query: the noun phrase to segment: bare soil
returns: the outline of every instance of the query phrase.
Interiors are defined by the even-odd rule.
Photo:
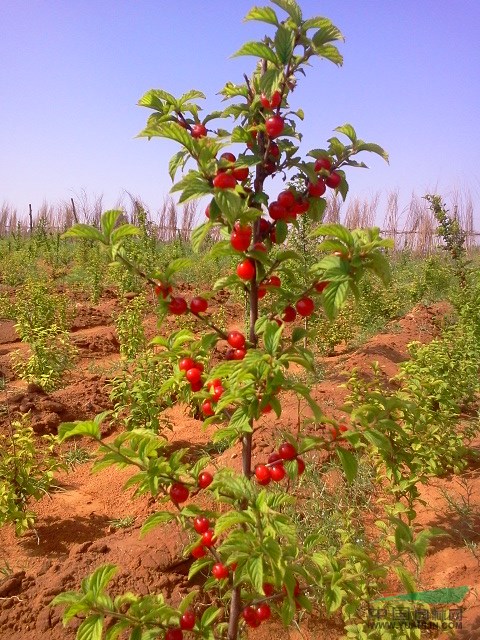
[[[75,623],[63,628],[60,616],[62,610],[49,606],[53,597],[63,591],[78,589],[82,578],[104,563],[117,563],[119,570],[113,584],[117,592],[130,591],[143,594],[161,591],[174,603],[189,591],[187,576],[190,562],[181,556],[186,534],[174,526],[159,527],[141,539],[139,531],[144,518],[156,508],[148,498],[132,499],[132,492],[121,489],[132,471],[113,468],[91,475],[91,461],[56,474],[54,491],[32,507],[38,515],[35,530],[17,539],[11,526],[0,528],[0,640],[73,640],[76,630]],[[29,411],[36,434],[55,433],[60,422],[91,418],[101,411],[110,408],[108,382],[119,360],[119,345],[112,319],[112,312],[118,308],[118,300],[112,295],[93,307],[86,302],[78,302],[72,335],[81,356],[65,387],[50,394],[15,379],[10,363],[10,352],[22,347],[11,322],[0,322],[0,372],[7,380],[7,391],[0,396],[0,409],[8,406],[10,414]],[[456,637],[466,640],[480,639],[480,546],[469,550],[462,539],[466,526],[475,527],[480,535],[480,522],[466,523],[449,505],[444,492],[461,498],[467,494],[473,511],[480,511],[480,468],[472,465],[461,475],[438,478],[422,488],[422,496],[428,506],[418,508],[420,525],[441,527],[451,534],[434,541],[420,576],[420,587],[425,590],[466,585],[471,588],[464,602],[463,627]],[[444,303],[428,307],[418,307],[354,352],[338,351],[334,356],[324,359],[326,379],[314,387],[314,394],[327,414],[341,419],[346,390],[340,386],[353,367],[370,376],[372,362],[378,361],[386,380],[395,374],[399,363],[408,357],[407,344],[415,340],[427,342],[437,334],[448,308]],[[343,635],[338,620],[301,619],[298,627],[286,631],[275,621],[249,633],[251,639],[304,640],[335,640]],[[297,404],[284,397],[281,422],[270,415],[263,418],[255,438],[254,463],[263,461],[282,430],[296,431],[298,421]],[[174,425],[171,437],[172,444],[202,446],[209,441],[209,432],[181,406],[168,413]],[[240,466],[240,451],[238,447],[218,455],[214,461],[216,466]],[[111,521],[130,516],[134,518],[132,526],[117,528]],[[227,316],[234,328],[237,309],[227,304]],[[151,336],[155,330],[154,316],[147,318],[146,326]],[[4,410],[0,415],[0,430],[8,428]],[[82,441],[77,445],[91,450],[91,443]]]

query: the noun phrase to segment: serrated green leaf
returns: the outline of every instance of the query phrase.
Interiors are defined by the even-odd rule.
[[[180,150],[170,159],[169,164],[169,175],[173,183],[177,170],[182,166],[184,166],[187,158],[187,154],[185,150]]]
[[[364,437],[372,444],[380,450],[384,452],[391,453],[392,447],[390,440],[377,430],[368,429],[363,432]]]
[[[100,425],[93,420],[89,420],[87,421],[81,421],[69,423],[61,423],[58,429],[58,437],[60,443],[67,438],[79,435],[92,437],[97,440],[101,439]]]
[[[112,245],[116,245],[122,240],[127,237],[136,236],[140,235],[140,230],[132,224],[125,224],[113,230],[110,236],[110,240]]]
[[[273,63],[273,64],[277,66],[279,65],[279,61],[276,53],[265,44],[261,42],[253,42],[253,41],[244,44],[232,57],[247,56],[249,55],[261,58]]]
[[[397,575],[402,583],[405,589],[408,593],[412,593],[416,592],[416,585],[413,577],[410,572],[409,572],[402,566],[397,566],[393,569]]]
[[[317,55],[324,58],[329,60],[338,66],[343,66],[343,57],[338,50],[338,48],[332,45],[326,44],[321,46],[315,47],[315,51]]]
[[[355,152],[365,151],[372,152],[377,154],[381,156],[388,164],[389,158],[388,154],[380,145],[372,143],[366,143],[360,140],[359,143],[355,145]]]
[[[99,614],[95,614],[86,618],[81,624],[77,630],[76,639],[79,640],[101,640],[102,636],[103,626],[103,615]]]
[[[274,68],[270,68],[265,71],[260,78],[260,91],[270,98],[275,91],[279,89],[281,82],[283,78],[283,72],[280,70]],[[245,141],[248,142],[251,138],[250,134],[248,134],[250,138]]]
[[[349,248],[353,248],[355,243],[354,238],[351,232],[344,226],[338,223],[328,223],[326,224],[322,224],[309,234],[311,237],[326,236],[332,236],[339,239],[341,241]]]
[[[283,65],[287,65],[289,62],[293,53],[295,40],[295,35],[292,29],[282,25],[276,31],[274,42],[275,48],[278,58]]]
[[[328,287],[324,290],[322,299],[325,312],[327,316],[330,320],[333,320],[346,299],[348,291],[348,281],[331,281]]]
[[[209,221],[205,223],[194,229],[191,235],[190,240],[192,248],[195,253],[198,253],[200,249],[203,242],[210,231],[213,227],[213,223]]]
[[[352,143],[356,143],[357,139],[357,136],[355,130],[352,125],[348,124],[346,124],[335,128],[335,131],[342,133],[348,137],[351,141]]]
[[[188,578],[189,580],[198,573],[204,569],[212,565],[213,560],[211,556],[207,556],[195,560],[192,564],[189,571]]]
[[[344,40],[343,34],[341,32],[328,18],[320,17],[316,17],[305,21],[303,27],[305,31],[311,28],[317,28],[318,30],[314,35],[312,39],[315,46],[320,47],[325,44],[331,42]]]
[[[349,451],[341,447],[337,446],[336,451],[337,455],[339,458],[346,476],[348,483],[352,483],[355,479],[357,475],[358,469],[358,461],[356,456]]]
[[[176,103],[176,100],[173,95],[163,90],[159,89],[154,89],[146,92],[138,102],[138,105],[156,109],[163,110],[164,106],[162,102],[163,101],[171,105]]]
[[[278,6],[284,10],[290,16],[297,26],[300,26],[303,18],[301,8],[295,0],[271,0],[272,3]]]
[[[283,244],[287,238],[288,232],[288,227],[287,223],[283,220],[278,220],[275,226],[275,236],[277,244]]]
[[[277,16],[274,10],[270,7],[253,7],[248,13],[245,17],[243,21],[255,20],[264,22],[275,25],[279,25]]]
[[[162,511],[164,512],[157,512],[148,516],[141,528],[140,532],[142,536],[147,534],[151,530],[159,525],[167,523],[175,519],[175,515],[170,512]]]
[[[178,102],[181,105],[191,100],[200,99],[206,99],[206,97],[204,93],[198,90],[196,90],[192,89],[182,95]]]
[[[195,146],[194,141],[190,134],[181,126],[175,122],[163,122],[145,129],[136,137],[161,137],[174,140],[184,146],[192,155],[195,151]]]
[[[82,223],[78,223],[62,234],[62,238],[74,237],[88,239],[101,242],[104,244],[108,244],[108,242],[101,232],[93,226]]]
[[[109,239],[117,221],[122,214],[122,211],[118,210],[108,210],[102,214],[101,218],[100,223],[101,230],[105,238]]]
[[[200,623],[200,627],[204,629],[210,627],[213,623],[222,613],[222,609],[215,606],[210,606],[203,614]]]
[[[263,565],[263,558],[260,556],[249,559],[246,564],[246,572],[250,579],[256,591],[261,593],[263,589],[264,576]]]
[[[198,171],[190,170],[184,177],[184,178],[177,183],[171,188],[171,193],[181,191],[179,203],[183,203],[195,199],[197,199],[205,195],[213,193],[213,188],[210,184]]]
[[[239,215],[243,208],[244,204],[240,196],[234,191],[230,189],[215,189],[215,200],[222,213],[234,221]]]

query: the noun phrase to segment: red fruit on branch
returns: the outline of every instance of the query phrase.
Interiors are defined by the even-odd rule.
[[[269,597],[273,596],[275,592],[275,588],[273,584],[269,583],[263,583],[263,591],[265,595],[265,596]]]
[[[234,168],[233,173],[234,178],[239,182],[243,182],[247,180],[249,176],[249,171],[248,167],[237,167],[239,168]]]
[[[310,204],[308,200],[309,199],[299,198],[294,204],[291,210],[294,214],[299,215],[306,213],[309,209]]]
[[[233,153],[229,152],[225,152],[221,154],[220,158],[230,163],[234,163],[236,161],[236,157]]]
[[[192,129],[191,134],[193,138],[201,138],[207,136],[207,131],[206,127],[202,124],[201,123],[197,123],[192,126]]]
[[[288,214],[286,208],[277,201],[273,201],[269,206],[268,209],[270,217],[274,220],[281,220],[286,218]]]
[[[296,311],[293,307],[289,305],[289,306],[285,307],[282,318],[284,322],[292,322],[295,320],[296,316]]]
[[[196,621],[195,615],[193,611],[187,609],[183,614],[180,619],[180,628],[183,630],[191,630],[194,628]]]
[[[213,180],[213,186],[220,189],[232,189],[236,187],[237,182],[235,178],[232,173],[224,172],[217,173],[217,174]]]
[[[212,575],[218,580],[224,579],[228,577],[230,569],[222,563],[215,563],[213,566],[212,571]]]
[[[233,351],[232,360],[237,360],[237,361],[245,359],[246,351],[244,348],[239,348],[241,349],[236,349]]]
[[[314,303],[312,299],[308,297],[304,297],[297,301],[296,306],[297,311],[302,317],[306,317],[310,316],[313,312],[315,307]]]
[[[210,400],[205,400],[202,404],[201,409],[204,416],[209,417],[214,415],[215,413]]]
[[[326,170],[330,172],[332,165],[331,159],[330,158],[326,156],[322,156],[316,160],[314,167],[314,171],[319,173],[322,169]]]
[[[256,271],[255,264],[251,259],[247,258],[238,265],[236,270],[237,274],[241,279],[246,280],[252,280],[255,276]]]
[[[260,251],[264,253],[268,252],[267,251],[267,248],[264,243],[260,242],[256,242],[253,246],[252,249],[256,251]]]
[[[185,313],[188,309],[188,305],[186,301],[183,297],[172,297],[168,305],[168,309],[171,314],[177,315],[181,315]]]
[[[270,607],[266,602],[259,604],[256,609],[257,618],[262,622],[268,620],[271,616],[271,609]]]
[[[218,385],[213,388],[212,398],[216,403],[221,398],[225,390],[223,386],[222,385]]]
[[[284,128],[284,121],[282,117],[278,115],[274,115],[266,119],[265,124],[266,132],[269,138],[275,138],[279,136],[283,132]]]
[[[268,403],[261,409],[261,413],[263,414],[267,414],[271,412],[272,410],[272,406]]]
[[[277,202],[281,205],[285,207],[286,209],[290,209],[295,203],[295,196],[292,191],[286,190],[279,193],[277,197]]]
[[[188,499],[189,495],[189,490],[184,484],[180,483],[174,483],[170,488],[169,493],[171,500],[175,503],[180,503],[184,502]]]
[[[251,227],[247,225],[243,226],[237,223],[234,228],[232,232],[230,241],[231,245],[235,250],[244,252],[249,248],[251,240],[252,235],[252,231]]]
[[[198,545],[192,549],[191,554],[195,559],[198,559],[204,557],[207,553],[202,544]]]
[[[194,313],[199,313],[204,312],[208,309],[208,304],[207,300],[202,297],[193,297],[190,303],[190,310]]]
[[[305,470],[305,463],[303,459],[299,457],[297,457],[297,468],[298,474],[299,476],[303,474]]]
[[[204,471],[199,474],[198,479],[198,485],[201,489],[205,489],[206,488],[211,484],[213,480],[213,476],[210,472],[206,471]]]
[[[276,464],[275,464],[269,468],[270,474],[271,479],[276,482],[282,481],[286,474],[286,473],[285,469],[282,463],[278,463]]]
[[[322,281],[315,284],[314,287],[317,292],[322,293],[330,283],[328,282],[330,281]]]
[[[271,480],[270,471],[267,466],[263,464],[260,464],[255,467],[255,475],[257,482],[261,485],[265,485],[269,484]]]
[[[266,94],[262,92],[260,99],[261,103],[264,108],[269,110],[274,109],[280,106],[282,97],[281,98],[281,94],[277,89],[272,95],[270,99],[266,96]]]
[[[268,463],[270,464],[278,462],[283,462],[283,458],[280,456],[278,452],[273,452],[269,455],[268,459]]]
[[[242,611],[242,616],[246,624],[251,627],[258,627],[260,623],[257,614],[255,607],[251,606],[246,606]]]
[[[270,222],[264,218],[260,218],[259,226],[260,230],[260,234],[264,237],[270,232],[271,226]]]
[[[321,179],[317,179],[319,180],[315,183],[310,182],[308,185],[308,191],[310,196],[314,197],[318,197],[322,196],[325,192],[326,191],[326,187],[325,182]]]
[[[186,379],[192,384],[194,384],[201,380],[201,372],[198,368],[194,367],[191,368],[186,371]]]
[[[257,294],[258,299],[262,299],[267,293],[267,289],[264,287],[260,286],[258,289]]]
[[[292,460],[296,458],[297,452],[296,448],[290,442],[285,442],[280,445],[278,452],[280,456],[283,460]]]
[[[169,285],[162,283],[161,283],[155,286],[155,294],[159,297],[161,296],[165,299],[169,296],[172,291],[172,287]]]
[[[201,379],[196,382],[190,383],[191,389],[193,392],[197,392],[201,390],[203,386],[203,383]]]
[[[165,640],[183,640],[183,631],[180,629],[168,629],[166,632],[165,636]]]
[[[238,331],[234,330],[228,333],[227,337],[227,341],[229,345],[236,349],[243,348],[246,342],[245,335]]]
[[[213,529],[208,529],[207,531],[203,533],[201,543],[206,547],[210,547],[214,545],[216,541],[216,540]]]
[[[281,285],[281,280],[278,276],[274,275],[273,275],[267,280],[266,285],[273,287],[280,287]]]
[[[179,362],[179,369],[183,371],[186,371],[190,369],[195,367],[195,363],[193,359],[188,357],[184,358],[182,358]]]
[[[270,142],[269,151],[269,155],[273,157],[274,158],[278,158],[280,154],[280,150],[278,144],[272,141]]]
[[[341,182],[341,175],[335,172],[332,172],[326,179],[325,181],[327,186],[334,189],[338,187],[339,186]]]
[[[199,515],[194,518],[193,523],[194,528],[197,533],[202,534],[206,532],[209,528],[210,526],[210,522],[208,518],[204,516]]]

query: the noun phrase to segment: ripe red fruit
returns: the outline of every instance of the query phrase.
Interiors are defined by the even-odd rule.
[[[275,275],[273,275],[267,280],[266,284],[269,286],[274,287],[280,287],[281,285],[281,281],[279,277]]]
[[[314,167],[314,171],[317,172],[322,171],[320,170],[324,169],[330,172],[332,164],[330,158],[326,157],[327,156],[322,156],[316,160]]]
[[[261,242],[257,242],[253,245],[252,249],[256,251],[260,251],[264,253],[268,252],[267,251],[267,247]]]
[[[211,484],[213,480],[213,476],[210,472],[206,471],[204,471],[199,474],[198,479],[198,485],[201,489],[205,489],[206,488]]]
[[[195,297],[191,299],[190,308],[193,313],[199,313],[204,312],[208,309],[208,304],[207,300],[201,297]]]
[[[286,473],[285,469],[282,463],[278,463],[270,467],[270,476],[273,481],[278,482],[282,480],[285,477]]]
[[[259,626],[261,621],[259,619],[255,607],[251,606],[246,606],[242,612],[242,616],[245,621],[246,625],[254,628]]]
[[[310,204],[308,200],[309,199],[305,199],[301,198],[297,200],[296,201],[292,208],[292,212],[296,215],[300,215],[307,212],[309,209]]]
[[[312,299],[308,297],[304,297],[297,301],[296,305],[296,309],[299,314],[304,317],[310,316],[313,312],[315,307],[314,303]]]
[[[169,312],[175,315],[181,315],[187,311],[188,307],[186,300],[182,297],[172,297],[170,301],[168,306]]]
[[[246,340],[245,336],[239,331],[234,330],[229,332],[227,336],[227,340],[228,344],[236,349],[243,348],[245,344]]]
[[[195,367],[192,367],[186,371],[186,378],[190,383],[194,384],[201,380],[201,373],[199,369]]]
[[[193,359],[188,357],[184,358],[182,358],[179,362],[179,369],[183,371],[186,371],[194,367],[195,367],[195,363]]]
[[[210,219],[210,205],[207,205],[206,209],[205,210],[205,214],[208,219]]]
[[[272,410],[272,406],[268,403],[261,409],[261,413],[263,414],[267,414],[271,412]]]
[[[280,445],[278,452],[280,456],[284,460],[292,460],[296,458],[297,454],[296,448],[289,442],[285,442]]]
[[[192,126],[192,130],[191,133],[192,137],[197,138],[199,138],[207,136],[207,131],[206,127],[202,124],[201,123],[197,123]]]
[[[271,138],[275,138],[279,136],[283,132],[284,128],[284,122],[283,118],[278,115],[274,115],[266,119],[265,124],[267,136]]]
[[[228,577],[229,573],[229,568],[222,563],[215,563],[213,566],[212,571],[212,575],[218,580],[220,580]]]
[[[326,190],[326,186],[323,180],[319,178],[316,184],[310,182],[308,185],[308,191],[310,196],[314,197],[318,197],[322,196],[325,192]]]
[[[180,629],[168,629],[166,632],[165,636],[165,640],[183,640],[183,631]]]
[[[192,549],[191,554],[195,559],[198,559],[204,557],[207,553],[204,547],[200,544]]]
[[[258,289],[257,294],[258,299],[260,299],[264,298],[267,293],[267,289],[264,287],[260,286]]]
[[[271,480],[270,471],[267,466],[263,464],[258,464],[255,469],[255,474],[257,481],[260,485],[265,485],[269,484]]]
[[[285,306],[284,312],[282,318],[285,322],[290,322],[294,321],[296,317],[296,313],[295,309],[291,306],[290,305],[286,307]]]
[[[234,228],[231,234],[231,245],[235,250],[240,251],[246,251],[250,245],[252,234],[252,230],[250,226],[246,225],[242,226],[237,223]]]
[[[270,217],[274,220],[278,220],[285,219],[288,214],[286,208],[277,201],[273,201],[268,208]]]
[[[266,109],[274,109],[281,105],[281,94],[279,91],[275,91],[269,100],[265,93],[262,93],[260,99],[262,106]]]
[[[203,386],[203,383],[201,379],[196,382],[190,383],[191,389],[193,392],[197,392],[201,390]]]
[[[255,265],[252,260],[247,258],[238,265],[236,270],[237,274],[241,279],[246,280],[252,280],[255,276]]]
[[[233,163],[236,161],[236,157],[233,153],[229,152],[225,152],[221,154],[220,158],[228,162]]]
[[[263,591],[265,595],[265,596],[269,597],[274,595],[275,591],[275,588],[273,584],[269,583],[263,583]]]
[[[291,190],[286,190],[277,195],[277,202],[281,205],[288,209],[289,208],[293,206],[295,202],[295,197]]]
[[[298,581],[299,580],[295,580],[295,584],[294,588],[293,595],[296,596],[300,594],[300,587]],[[282,588],[282,591],[286,594],[287,594],[287,590],[285,584]]]
[[[230,348],[226,351],[225,358],[228,360],[233,360],[234,358],[235,349],[231,348]]]
[[[180,622],[180,626],[182,630],[193,630],[196,621],[194,612],[190,610],[186,610],[181,617]]]
[[[317,292],[322,293],[327,286],[329,285],[329,281],[322,281],[315,284],[314,287]]]
[[[241,349],[235,349],[233,352],[232,358],[230,359],[237,360],[242,360],[244,359],[246,354],[246,350],[243,348],[239,348]]]
[[[222,385],[218,385],[213,388],[212,398],[216,403],[221,398],[225,390],[223,386]]]
[[[214,545],[216,541],[216,539],[214,535],[214,530],[212,529],[208,529],[207,531],[203,533],[202,538],[202,544],[207,547],[210,547]]]
[[[261,236],[264,236],[269,233],[271,226],[269,221],[264,218],[260,218],[260,224],[259,222]]]
[[[340,185],[341,181],[341,175],[335,172],[332,172],[326,179],[325,181],[327,186],[331,188],[336,188]]]
[[[237,167],[239,168],[234,168],[233,173],[234,178],[238,181],[240,182],[244,182],[249,176],[249,171],[248,167]]]
[[[299,476],[303,474],[305,470],[305,463],[303,459],[299,457],[297,457],[297,462],[298,474]]]
[[[257,608],[256,610],[257,618],[262,622],[269,619],[271,616],[271,610],[270,606],[266,603],[261,603]]]
[[[170,285],[166,285],[166,284],[161,283],[155,287],[155,294],[159,297],[161,296],[160,295],[165,299],[169,296],[172,291],[172,287]]]
[[[268,462],[269,464],[278,462],[283,461],[283,459],[277,452],[273,452],[269,455],[268,460]]]
[[[184,502],[188,499],[189,495],[189,490],[186,486],[181,483],[174,483],[170,488],[169,493],[171,500],[176,503],[180,503]]]
[[[280,150],[278,145],[274,142],[270,142],[269,152],[269,156],[270,155],[275,158],[278,158],[280,154]]]
[[[265,174],[269,175],[274,174],[278,166],[273,162],[269,160],[264,163]]]
[[[209,528],[210,526],[210,522],[207,517],[199,515],[194,518],[193,523],[194,528],[197,533],[202,534],[206,532]]]
[[[213,186],[220,189],[230,189],[235,188],[237,182],[235,178],[232,173],[222,172],[217,174],[213,180]]]
[[[212,416],[213,416],[215,412],[214,411],[210,400],[205,400],[202,404],[201,408],[203,415],[207,417]]]

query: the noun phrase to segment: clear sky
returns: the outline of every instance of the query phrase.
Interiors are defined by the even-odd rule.
[[[246,40],[259,39],[270,26],[242,20],[252,6],[270,4],[263,0],[0,0],[0,198],[26,214],[30,202],[35,210],[44,201],[54,204],[85,191],[92,196],[103,194],[105,209],[113,206],[126,190],[142,198],[153,212],[159,208],[171,185],[167,170],[169,157],[177,150],[175,144],[158,138],[149,141],[134,137],[143,127],[150,111],[135,105],[145,91],[159,87],[178,95],[194,87],[207,94],[206,110],[222,106],[216,94],[228,80],[241,83],[244,70],[250,75],[255,58],[229,58]],[[364,197],[398,188],[403,198],[436,190],[447,199],[454,189],[469,190],[476,201],[480,192],[480,147],[478,134],[480,119],[480,0],[299,0],[305,16],[325,15],[341,29],[347,41],[340,46],[345,59],[343,68],[317,58],[291,98],[291,106],[305,110],[303,151],[323,146],[335,127],[350,121],[363,139],[381,144],[390,153],[390,166],[375,156],[364,158],[371,169],[350,169],[348,176],[352,195]],[[480,205],[475,208],[480,225]]]

